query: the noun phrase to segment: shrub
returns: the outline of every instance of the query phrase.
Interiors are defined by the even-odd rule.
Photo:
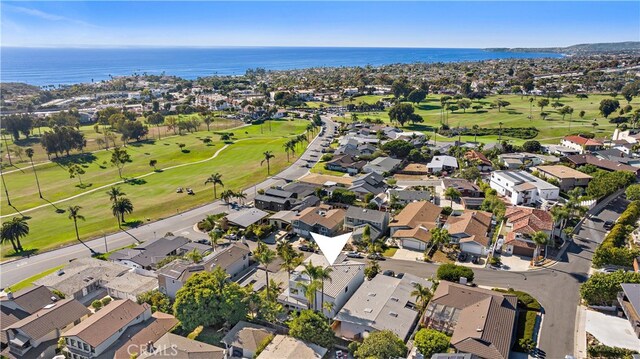
[[[256,351],[253,357],[253,358],[257,358],[264,349],[270,344],[274,337],[274,335],[272,334],[270,334],[264,338],[263,339],[258,345],[256,349]]]
[[[187,338],[192,340],[196,340],[197,338],[203,330],[204,329],[202,325],[201,325],[197,327],[191,332],[187,335]]]
[[[437,271],[437,278],[441,280],[445,280],[453,282],[459,282],[461,277],[465,277],[470,282],[472,282],[474,278],[474,273],[472,269],[467,267],[457,265],[449,263],[440,266]]]
[[[112,298],[108,296],[107,296],[103,298],[102,297],[101,304],[102,302],[102,306],[107,306],[112,300]]]
[[[605,265],[615,265],[627,267],[632,267],[633,259],[640,254],[638,250],[628,249],[625,245],[629,235],[629,229],[633,227],[640,216],[640,201],[632,201],[618,219],[616,223],[600,245],[595,250],[592,261],[595,267],[601,267]]]
[[[101,301],[99,300],[94,300],[91,304],[91,305],[95,310],[96,311],[100,310],[102,307],[103,306]]]
[[[450,338],[446,335],[436,330],[423,328],[418,331],[415,337],[414,342],[420,353],[426,358],[430,358],[434,354],[439,353],[446,352],[449,347]]]
[[[605,345],[600,344],[598,345],[593,345],[588,347],[587,350],[589,357],[594,358],[628,359],[632,359],[632,354],[636,354],[639,352],[623,348],[614,347],[610,347]]]

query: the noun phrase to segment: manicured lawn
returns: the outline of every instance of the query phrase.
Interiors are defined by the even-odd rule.
[[[337,171],[329,170],[324,167],[326,162],[317,162],[310,170],[310,172],[314,173],[330,175],[339,176],[341,177],[345,175],[345,173]]]
[[[50,274],[64,267],[64,265],[62,265],[46,270],[43,272],[28,278],[11,286],[9,289],[13,292],[16,292],[20,290],[28,287],[32,285],[32,281],[33,282]]]
[[[271,160],[271,174],[276,173],[288,166],[283,147],[289,136],[303,133],[307,122],[302,120],[272,122],[270,132],[266,124],[261,132],[259,124],[233,130],[236,141],[221,151],[225,144],[218,140],[219,136],[210,133],[202,132],[154,142],[127,146],[127,150],[134,159],[124,167],[124,175],[130,178],[144,176],[135,181],[118,184],[134,205],[134,213],[125,217],[131,226],[143,222],[147,218],[156,219],[187,210],[212,200],[212,185],[203,185],[207,177],[214,172],[221,172],[224,189],[240,190],[260,181],[267,177],[266,166],[260,166],[264,151],[270,150],[277,156]],[[109,199],[105,193],[109,187],[101,189],[96,188],[118,181],[117,169],[102,163],[110,157],[110,152],[95,153],[95,159],[85,164],[87,173],[83,176],[83,183],[92,185],[84,189],[77,187],[77,179],[70,179],[65,166],[54,164],[43,165],[37,171],[46,200],[53,201],[79,194],[84,195],[56,204],[58,208],[65,209],[72,204],[82,206],[81,214],[87,219],[78,223],[81,237],[86,239],[117,231],[117,223],[111,212]],[[66,213],[57,213],[54,207],[38,197],[32,172],[17,172],[6,174],[7,185],[13,204],[29,217],[30,234],[21,241],[26,249],[50,249],[75,240],[73,224]],[[177,187],[190,187],[196,192],[194,196],[174,193]],[[2,215],[9,217],[13,215],[14,209],[3,204]],[[157,159],[160,172],[154,172],[148,163],[150,159]],[[214,141],[212,146],[206,146],[200,139],[211,135]],[[183,153],[177,145],[178,141],[187,145],[188,153]],[[11,250],[9,246],[3,246],[2,255],[7,256]],[[27,212],[23,211],[44,204],[45,206]],[[216,151],[220,151],[217,157],[211,158]],[[180,165],[176,168],[167,168]]]
[[[517,95],[504,95],[500,96],[490,96],[483,100],[473,101],[473,105],[479,104],[484,107],[477,112],[471,108],[465,112],[458,110],[447,114],[449,126],[453,128],[460,126],[470,128],[475,124],[483,128],[499,128],[499,123],[503,122],[503,128],[534,127],[540,131],[535,139],[544,143],[558,143],[563,136],[571,132],[593,132],[600,137],[610,135],[615,128],[615,124],[611,124],[600,114],[598,109],[601,99],[612,98],[607,95],[589,95],[588,99],[579,100],[573,95],[568,95],[560,99],[560,103],[574,108],[573,116],[568,115],[563,119],[556,109],[550,106],[544,107],[544,111],[550,115],[544,121],[540,116],[540,108],[536,106],[537,100],[543,97],[536,98],[531,109],[528,97],[521,97]],[[423,117],[424,123],[415,125],[406,124],[405,129],[426,132],[433,135],[433,128],[438,127],[441,121],[441,110],[440,95],[430,95],[425,101],[415,106],[415,112]],[[378,112],[358,113],[359,120],[363,120],[368,118],[373,120],[380,119],[389,123],[389,116],[386,112]],[[512,104],[499,111],[488,106],[498,98],[508,101]],[[481,143],[496,142],[498,136],[480,136],[476,139]],[[501,136],[518,144],[523,143],[523,139]],[[634,99],[630,105],[634,108],[640,107],[640,99]],[[382,98],[379,96],[375,99],[369,96],[364,96],[363,101],[369,102]],[[463,141],[473,141],[474,136],[462,136]],[[626,106],[627,102],[618,96],[621,106]],[[350,117],[348,113],[342,121],[350,122]],[[585,111],[584,117],[580,119],[579,114],[581,110]],[[594,128],[592,124],[595,118],[598,125]],[[438,136],[439,141],[447,138]],[[609,117],[614,117],[618,114],[613,114]]]
[[[386,257],[393,257],[397,251],[399,249],[396,247],[389,247],[381,254]]]

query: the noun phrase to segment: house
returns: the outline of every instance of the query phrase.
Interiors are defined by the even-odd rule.
[[[551,178],[556,180],[559,184],[560,191],[568,191],[576,187],[580,187],[587,188],[589,181],[593,178],[589,175],[569,167],[561,165],[549,165],[547,166],[539,166],[534,168],[540,175],[542,177],[546,179]]]
[[[185,337],[171,333],[167,333],[151,345],[151,348],[138,356],[138,359],[163,358],[194,359],[199,359],[203,358],[210,359],[226,359],[226,351],[222,348],[194,340],[189,339]]]
[[[228,223],[231,225],[244,229],[248,227],[253,224],[258,224],[263,222],[263,220],[270,215],[266,212],[256,208],[245,208],[240,210],[232,212],[225,217]]]
[[[133,354],[140,354],[145,352],[150,349],[161,337],[171,331],[179,322],[173,315],[155,311],[149,319],[138,324],[129,327],[123,333],[111,346],[100,355],[100,358],[126,359],[130,359]]]
[[[460,197],[470,197],[474,198],[483,197],[484,194],[480,187],[473,183],[463,178],[443,178],[441,186],[444,192],[447,188],[453,188],[457,189],[460,193]]]
[[[431,233],[429,229],[419,224],[417,227],[409,229],[402,229],[395,231],[392,237],[396,242],[400,248],[417,250],[422,251],[426,250],[431,242]]]
[[[566,147],[573,149],[580,154],[582,154],[599,150],[603,148],[603,143],[599,141],[577,135],[572,135],[570,136],[566,136],[562,139],[561,144]]]
[[[374,172],[383,175],[386,173],[393,173],[402,164],[402,160],[396,159],[389,157],[378,157],[366,164],[363,168],[363,172],[368,173]]]
[[[541,203],[548,201],[554,201],[558,199],[560,189],[557,187],[524,171],[495,171],[491,173],[490,183],[490,187],[494,189],[501,195],[507,198],[512,205],[521,205]]]
[[[469,210],[474,210],[481,209],[484,198],[482,197],[461,197],[460,201],[464,209]]]
[[[157,263],[170,256],[182,255],[194,249],[196,245],[201,253],[208,251],[211,247],[196,244],[184,237],[164,237],[153,241],[149,241],[141,244],[133,248],[127,248],[114,252],[109,258],[109,260],[132,268],[151,270],[157,268]]]
[[[516,317],[517,297],[490,290],[453,283],[446,281],[441,281],[427,307],[424,317],[424,325],[430,328],[444,332],[451,335],[450,343],[457,351],[472,354],[476,357],[494,359],[508,359],[513,339],[514,326]]]
[[[396,231],[406,229],[414,229],[421,225],[429,229],[439,226],[439,220],[442,208],[430,202],[424,201],[408,203],[399,214],[397,214],[389,224],[390,233],[393,236]]]
[[[278,297],[278,301],[289,308],[304,309],[309,308],[309,302],[305,294],[304,285],[308,285],[311,280],[304,271],[304,265],[309,263],[324,268],[331,266],[333,270],[330,274],[330,279],[324,280],[324,302],[322,289],[318,289],[315,296],[315,303],[312,303],[311,308],[317,308],[322,311],[327,317],[331,318],[342,308],[364,281],[364,272],[365,264],[353,261],[347,260],[344,255],[340,255],[334,264],[330,265],[324,256],[320,254],[312,254],[299,266],[292,272],[289,279],[288,288]],[[323,307],[323,303],[330,303],[332,307],[331,310]]]
[[[273,226],[278,229],[285,230],[292,224],[293,218],[297,215],[297,211],[287,210],[277,212],[268,218],[269,222],[269,225]]]
[[[622,290],[618,295],[618,302],[625,315],[629,321],[634,332],[637,337],[640,338],[640,284],[623,283],[621,284]]]
[[[379,235],[383,235],[386,233],[389,223],[389,214],[386,212],[352,206],[349,206],[345,214],[344,221],[344,229],[354,231],[356,228],[368,225],[375,228],[379,233]],[[378,236],[374,237],[372,231],[371,239],[376,240]]]
[[[0,338],[1,348],[4,349],[8,344],[7,336],[5,331],[8,326],[20,320],[25,318],[46,306],[60,299],[52,293],[47,287],[41,285],[39,286],[31,286],[15,293],[9,292],[2,292],[0,298]]]
[[[589,164],[603,170],[612,172],[615,171],[625,171],[634,173],[636,177],[640,177],[640,167],[636,167],[622,163],[617,162],[605,159],[599,158],[590,154],[584,154],[580,155],[575,155],[567,156],[562,160],[568,163],[575,167],[577,167]]]
[[[291,209],[293,205],[297,202],[297,195],[291,192],[273,188],[269,188],[262,194],[258,194],[255,198],[254,202],[257,209],[268,211],[273,211],[273,212]]]
[[[7,326],[4,330],[8,343],[8,348],[1,354],[10,358],[45,357],[53,357],[58,339],[62,333],[80,322],[91,313],[83,304],[72,298],[68,298],[53,302],[44,306],[30,315]]]
[[[542,165],[548,163],[556,163],[560,161],[560,158],[550,155],[546,155],[523,152],[517,153],[509,153],[497,155],[501,165],[505,167],[509,170],[516,170],[528,168],[532,166]]]
[[[94,299],[104,297],[107,293],[104,287],[110,281],[128,272],[132,268],[116,263],[90,258],[78,258],[70,263],[61,270],[57,271],[35,281],[34,284],[45,286],[50,289],[56,289],[63,293],[66,298],[74,298],[87,305],[91,303]]]
[[[384,192],[386,190],[387,186],[382,175],[376,172],[371,172],[360,176],[354,179],[352,184],[349,188],[349,190],[355,193],[358,199],[362,200],[369,194],[377,195]]]
[[[275,330],[261,325],[251,323],[244,321],[240,321],[224,336],[221,342],[225,344],[225,347],[229,356],[239,358],[254,358],[261,344],[267,337],[275,335]]]
[[[524,256],[535,257],[536,244],[531,240],[531,236],[537,232],[541,231],[550,235],[554,227],[554,222],[553,218],[549,212],[537,209],[526,207],[514,206],[507,208],[504,215],[505,221],[504,225],[507,232],[504,244],[505,251],[510,254]]]
[[[351,340],[359,340],[365,338],[368,334],[376,331],[389,330],[398,336],[401,340],[406,341],[417,325],[419,312],[414,297],[411,293],[414,289],[414,284],[418,283],[431,289],[433,283],[408,273],[401,278],[382,275],[378,275],[372,279],[363,283],[334,318],[334,323],[333,327],[336,335]]]
[[[360,172],[367,162],[362,160],[357,160],[354,156],[348,155],[341,155],[343,156],[338,156],[329,161],[325,163],[325,168],[329,170],[348,173],[351,174],[356,174]]]
[[[306,238],[311,238],[311,232],[320,234],[326,236],[333,236],[341,231],[345,217],[346,210],[340,208],[332,209],[325,205],[321,205],[323,206],[311,207],[305,209],[291,219],[292,223],[293,231],[299,235]]]
[[[235,243],[226,247],[219,249],[203,258],[200,263],[195,263],[182,259],[176,259],[162,268],[157,273],[158,277],[157,282],[159,290],[174,299],[178,290],[183,287],[186,282],[193,274],[204,271],[211,271],[218,267],[222,268],[230,277],[231,280],[237,279],[249,266],[249,256],[250,252],[248,246],[239,243]]]
[[[488,254],[490,243],[490,236],[492,221],[492,213],[481,211],[465,211],[459,216],[449,216],[443,227],[450,233],[452,243],[460,243],[460,251],[468,253],[483,256]]]
[[[298,339],[289,336],[281,335],[276,335],[257,357],[257,359],[280,359],[285,358],[316,359],[320,359],[324,357],[328,350],[315,344],[304,342]]]
[[[454,171],[458,169],[458,165],[457,160],[455,157],[444,155],[434,156],[432,160],[427,165],[427,169],[429,173],[450,172]]]
[[[349,177],[337,176],[329,175],[314,173],[310,173],[300,179],[300,182],[316,186],[325,188],[335,186],[346,188],[350,187],[353,183],[353,179]]]
[[[388,189],[388,198],[391,198],[397,202],[405,205],[412,202],[423,201],[430,201],[432,197],[430,191],[424,190],[414,190],[406,189],[402,190],[394,189]]]
[[[480,172],[487,172],[492,170],[493,166],[491,161],[481,152],[475,150],[471,150],[465,153],[464,157],[468,164],[475,164]]]
[[[430,173],[429,170],[426,165],[417,163],[409,163],[403,168],[399,171],[400,174],[413,175],[427,175]]]
[[[105,284],[104,286],[107,290],[108,295],[113,298],[120,299],[129,299],[133,301],[136,301],[139,295],[157,288],[158,286],[157,278],[138,274],[134,271],[130,271],[114,279]]]
[[[133,301],[127,299],[125,300],[114,300],[97,312],[77,325],[63,333],[66,344],[65,350],[72,359],[82,359],[95,358],[102,354],[108,347],[115,343],[126,330],[132,326],[148,320],[151,316],[151,307],[147,304],[140,305]]]

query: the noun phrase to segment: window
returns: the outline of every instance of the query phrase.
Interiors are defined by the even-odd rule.
[[[348,285],[345,287],[345,293],[347,293],[349,288]]]

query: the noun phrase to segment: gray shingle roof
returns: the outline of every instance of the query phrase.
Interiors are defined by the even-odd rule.
[[[91,313],[87,308],[75,299],[63,299],[42,309],[23,319],[10,325],[7,329],[20,329],[27,335],[34,340],[38,340],[42,338],[46,335],[57,329],[61,329]]]
[[[347,209],[345,217],[351,218],[358,219],[369,222],[376,222],[383,223],[387,213],[381,211],[369,209],[362,208],[353,206],[351,206]]]

